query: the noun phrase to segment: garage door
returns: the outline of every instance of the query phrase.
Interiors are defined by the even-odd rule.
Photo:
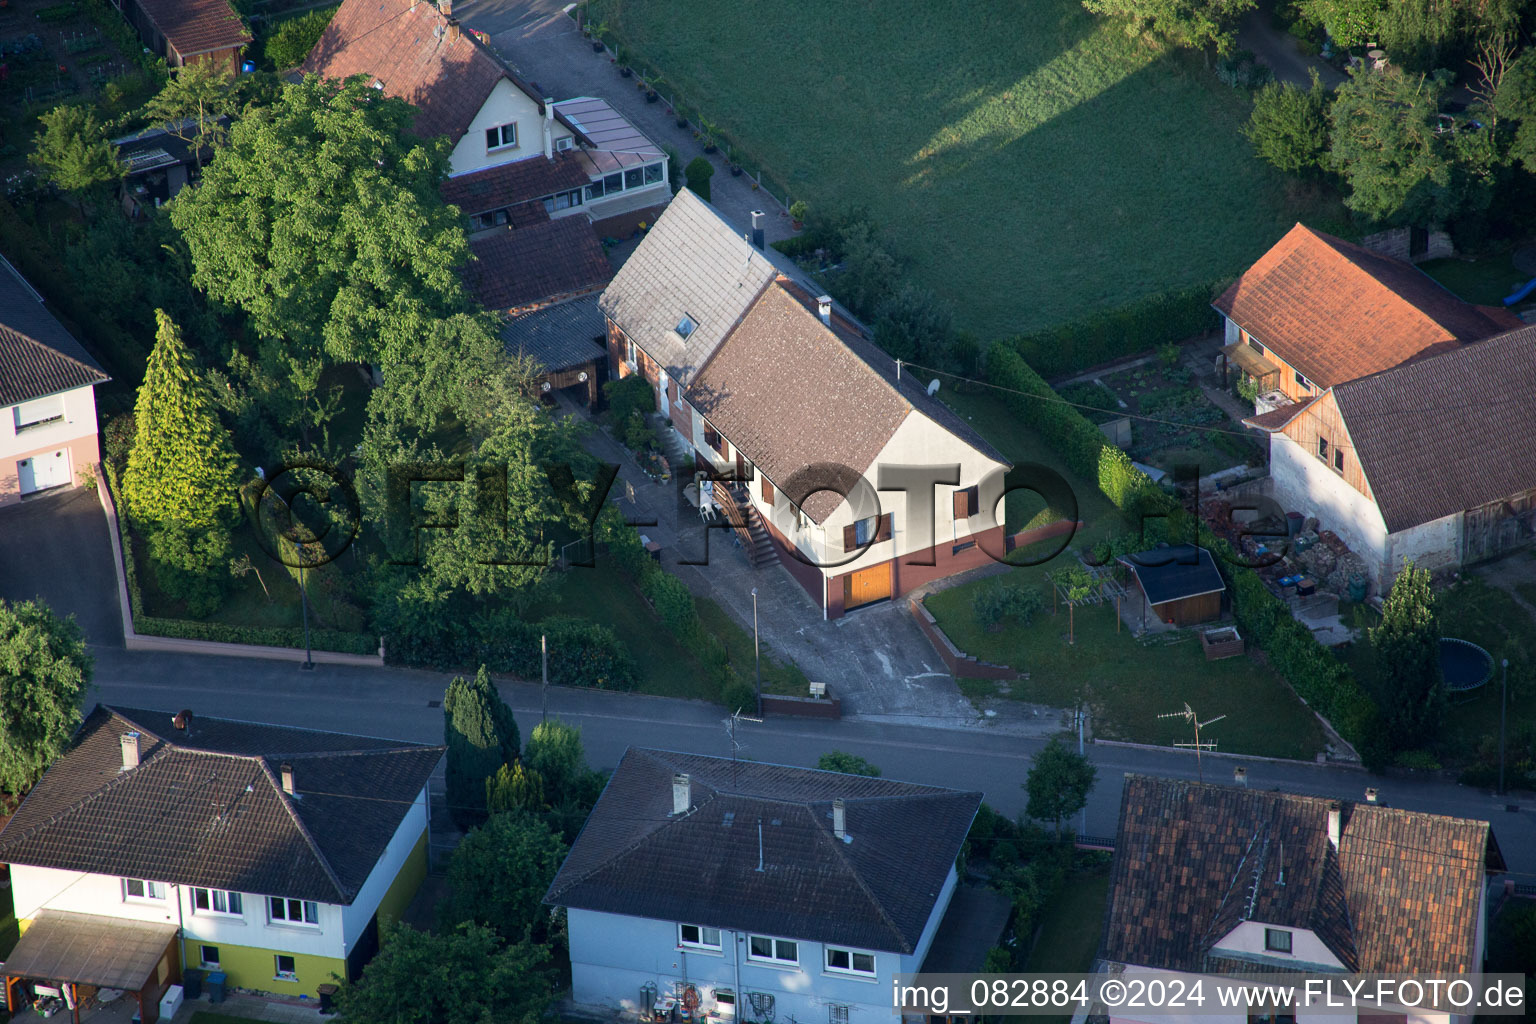
[[[68,484],[70,480],[68,449],[61,449],[54,452],[23,459],[18,464],[20,492],[24,495]]]
[[[892,594],[892,586],[891,563],[887,562],[880,565],[857,571],[845,577],[845,609],[850,609],[890,598]]]

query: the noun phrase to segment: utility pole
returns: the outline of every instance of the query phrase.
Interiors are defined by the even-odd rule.
[[[308,615],[307,594],[303,547],[299,545],[299,579],[301,590],[301,598],[305,651],[305,660],[301,665],[301,670],[311,670],[315,667],[312,658]]]
[[[1186,701],[1182,711],[1157,715],[1158,719],[1181,718],[1194,725],[1195,743],[1175,742],[1174,747],[1193,748],[1197,756],[1197,778],[1203,783],[1203,766],[1201,758],[1203,749],[1209,748],[1215,750],[1217,742],[1201,742],[1200,737],[1200,730],[1226,718],[1225,714],[1202,722]]]
[[[755,586],[751,592],[753,603],[755,676],[756,708],[756,714],[759,719],[763,716],[762,701],[760,661],[760,641],[758,625],[758,616],[757,603],[758,591]]]
[[[1087,715],[1086,708],[1079,704],[1076,711],[1079,745],[1079,757],[1085,757],[1084,740],[1085,723]],[[1086,836],[1087,832],[1086,821],[1086,800],[1081,811],[1081,821],[1080,834]]]
[[[541,660],[542,666],[541,671],[542,675],[541,698],[541,724],[547,721],[548,668],[547,635],[541,635]]]
[[[1501,715],[1499,753],[1500,768],[1499,779],[1499,792],[1502,796],[1506,793],[1505,784],[1505,753],[1507,702],[1507,671],[1509,662],[1506,658],[1501,660],[1502,670],[1501,699]]]

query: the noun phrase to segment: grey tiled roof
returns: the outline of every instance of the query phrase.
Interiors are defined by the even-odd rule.
[[[595,358],[600,359],[605,355],[605,325],[596,294],[509,317],[500,335],[509,353],[527,355],[539,361],[548,370],[559,370],[577,366]]]
[[[601,295],[602,311],[679,382],[687,383],[781,271],[772,257],[752,246],[690,189],[681,189]],[[674,330],[685,313],[698,325],[686,341]]]
[[[171,712],[98,706],[0,833],[0,862],[153,880],[339,904],[351,903],[441,757],[442,749],[394,741],[193,716],[190,733],[174,729]],[[141,760],[137,768],[122,770],[121,737],[134,730],[140,733]],[[297,799],[282,792],[278,773],[284,762],[293,766]]]
[[[73,336],[47,310],[38,296],[7,261],[0,260],[0,407],[6,406],[109,380],[107,376]]]
[[[1472,970],[1486,867],[1503,867],[1487,822],[1396,810],[1373,804],[1341,802],[1340,844],[1336,850],[1328,837],[1329,799],[1127,774],[1100,955],[1109,961],[1180,971],[1218,970],[1225,958],[1213,955],[1213,945],[1243,921],[1312,931],[1351,972],[1458,973]]]
[[[626,752],[544,899],[547,904],[903,953],[913,953],[980,804],[981,794],[791,767],[632,747]],[[692,810],[673,817],[673,776],[679,772],[691,776]],[[845,799],[848,843],[832,835],[831,801]]]
[[[1536,400],[1536,326],[1529,326],[1333,388],[1333,394],[1371,490],[1390,533],[1513,496],[1536,486]]]
[[[1167,602],[1225,590],[1225,584],[1209,551],[1191,544],[1183,544],[1164,549],[1151,549],[1122,557],[1117,560],[1130,568],[1135,575],[1149,603],[1155,606]]]

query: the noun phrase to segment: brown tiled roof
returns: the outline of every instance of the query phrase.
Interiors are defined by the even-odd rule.
[[[253,39],[227,0],[139,0],[139,6],[182,58],[246,45]]]
[[[624,755],[544,899],[554,905],[902,953],[914,953],[980,804],[981,794],[815,770],[632,747]],[[691,777],[691,810],[673,815],[673,777],[680,772]],[[832,800],[845,800],[847,843],[832,833]]]
[[[448,178],[440,188],[444,201],[458,207],[467,216],[539,199],[555,193],[582,187],[589,179],[579,160],[571,153],[555,153],[552,160],[539,155]]]
[[[1243,418],[1242,423],[1247,426],[1256,428],[1271,433],[1282,429],[1320,398],[1320,395],[1314,395],[1303,401],[1286,404],[1264,413]]]
[[[1445,354],[1335,387],[1332,392],[1389,533],[1506,498],[1536,486],[1536,371],[1536,325],[1511,332]]]
[[[1519,326],[1508,313],[1465,303],[1415,267],[1298,224],[1213,303],[1215,307],[1317,385],[1324,388],[1390,368]]]
[[[68,749],[46,772],[0,834],[0,862],[160,881],[350,905],[440,759],[443,749],[392,741],[194,716],[190,734],[173,729],[171,712],[98,706],[85,720]],[[137,768],[122,770],[121,737],[132,730],[140,733],[141,760]],[[293,765],[298,800],[282,792],[278,772],[282,762]]]
[[[1341,802],[1341,837],[1337,850],[1327,837],[1330,799],[1127,774],[1100,956],[1110,961],[1178,971],[1216,971],[1222,967],[1216,944],[1243,921],[1312,931],[1349,971],[1455,973],[1473,970],[1486,865],[1503,866],[1487,822]]]
[[[487,309],[502,311],[549,299],[600,290],[614,274],[605,252],[585,216],[565,217],[515,229],[505,229],[471,239],[470,248],[476,259],[466,268],[466,283]]]
[[[365,73],[381,83],[384,94],[402,99],[419,108],[415,128],[422,137],[446,136],[457,143],[500,80],[507,79],[537,102],[542,115],[544,102],[496,56],[466,30],[457,30],[433,3],[421,0],[345,0],[302,66],[302,71],[338,80]]]
[[[47,310],[38,296],[7,261],[0,260],[0,408],[78,388],[104,382],[110,379],[69,332]]]

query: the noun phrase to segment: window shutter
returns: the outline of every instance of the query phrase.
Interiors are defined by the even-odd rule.
[[[962,490],[958,490],[953,493],[953,517],[957,520],[966,519],[969,514],[969,498],[966,491]]]
[[[851,524],[843,528],[843,546],[845,552],[851,552],[857,550],[858,547],[856,529],[856,524]]]
[[[773,486],[764,475],[761,479],[761,494],[764,505],[773,506],[775,501],[775,492]]]
[[[890,540],[893,535],[893,513],[888,513],[880,518],[878,526],[878,531],[875,538],[876,542],[881,542]]]

